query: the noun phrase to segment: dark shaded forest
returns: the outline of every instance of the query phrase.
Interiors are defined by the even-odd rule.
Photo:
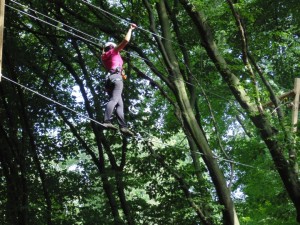
[[[6,0],[5,5],[2,75],[0,86],[0,214],[0,224],[7,225],[88,225],[133,224],[254,225],[294,225],[300,223],[299,134],[298,115],[300,84],[299,80],[300,72],[300,1],[221,0],[133,0],[129,1],[79,0],[56,0],[48,1],[26,0]],[[100,59],[103,44],[109,40],[120,44],[131,22],[137,24],[130,42],[122,52],[127,78],[124,82],[125,115],[130,129],[135,132],[135,137],[126,137],[118,131],[105,130],[101,125],[108,96],[104,87],[106,72]]]

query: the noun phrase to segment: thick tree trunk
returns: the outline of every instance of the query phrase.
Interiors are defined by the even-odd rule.
[[[16,100],[14,103],[8,104],[6,99],[1,99],[3,105],[4,111],[3,113],[6,117],[5,121],[1,121],[0,126],[0,136],[1,140],[0,143],[1,149],[0,147],[1,164],[3,168],[7,186],[7,219],[9,224],[20,224],[24,225],[28,224],[28,191],[26,175],[27,171],[26,158],[27,153],[26,150],[26,143],[21,143],[20,140],[25,140],[26,138],[21,139],[19,136],[19,118],[22,118],[22,114],[17,113],[19,109],[17,91],[13,90],[10,94],[14,97],[11,98]],[[2,88],[0,86],[1,96],[5,96]]]
[[[0,157],[1,166],[5,179],[7,189],[6,190],[6,200],[7,198],[6,205],[6,220],[7,224],[18,224],[18,205],[19,207],[18,200],[16,199],[16,195],[15,193],[17,190],[14,180],[16,181],[15,177],[16,177],[15,173],[16,169],[11,165],[10,161],[7,156],[7,152],[9,151],[5,146],[1,140],[0,142],[2,147],[0,151],[0,153],[1,159]],[[4,137],[2,132],[0,132],[2,138],[3,137]]]
[[[276,140],[276,132],[274,128],[270,124],[266,117],[262,115],[259,115],[250,117],[255,125],[259,130],[261,135],[269,150],[277,170],[290,197],[296,209],[297,213],[297,222],[300,223],[300,183],[297,172],[295,171],[293,166],[289,164],[289,161],[285,158],[283,154],[288,149],[283,149],[280,145]]]
[[[177,101],[182,111],[183,118],[188,127],[187,128],[191,134],[196,144],[199,149],[203,159],[208,169],[211,176],[216,189],[220,204],[224,206],[223,214],[224,216],[224,224],[233,225],[238,225],[239,223],[238,219],[236,214],[234,205],[231,199],[230,192],[227,186],[225,178],[218,165],[216,160],[213,155],[211,150],[209,147],[204,135],[199,127],[189,102],[187,94],[185,90],[183,81],[177,78],[175,82],[176,90],[173,91],[177,98]]]
[[[46,178],[46,174],[42,168],[42,167],[38,154],[34,136],[32,129],[31,122],[30,118],[26,110],[28,108],[25,103],[24,97],[19,87],[18,90],[20,102],[19,113],[23,117],[20,117],[24,128],[24,135],[28,136],[31,151],[30,152],[32,156],[39,175],[42,185],[46,206],[45,216],[47,225],[51,225],[52,223],[52,207],[51,198],[48,190]]]
[[[0,160],[1,165],[5,178],[7,190],[6,189],[7,199],[6,205],[7,217],[7,224],[20,224],[24,225],[28,224],[28,198],[27,181],[25,176],[26,172],[25,163],[25,158],[16,156],[21,152],[16,148],[16,145],[9,140],[10,138],[4,130],[2,126],[0,129],[0,135],[2,140],[0,142],[1,146],[0,155],[1,159]]]
[[[132,216],[130,208],[128,203],[126,199],[124,182],[123,181],[123,176],[121,171],[116,171],[116,175],[115,176],[117,188],[118,194],[121,204],[121,206],[123,210],[128,225],[133,225],[135,224],[133,216]]]
[[[104,157],[104,153],[102,149],[101,142],[99,135],[96,135],[96,139],[99,151],[99,161],[91,149],[87,145],[77,132],[70,122],[63,116],[62,112],[60,112],[61,116],[70,127],[73,133],[84,147],[88,154],[92,157],[93,161],[98,168],[101,179],[103,186],[104,191],[108,200],[111,210],[113,216],[114,224],[119,225],[124,223],[120,216],[119,211],[119,207],[117,203],[116,199],[114,195],[114,189],[106,173],[105,162]],[[93,114],[94,112],[85,89],[84,83],[73,67],[71,62],[66,59],[71,58],[65,56],[66,52],[58,46],[56,41],[50,38],[50,40],[55,48],[59,60],[71,74],[75,80],[80,89],[81,94],[84,100],[85,106],[87,111],[90,118],[93,118]],[[112,163],[112,167],[116,167],[115,160],[108,149],[109,158],[111,163]],[[79,58],[79,62],[81,62],[82,69],[84,74],[88,72],[84,69],[86,65],[83,65],[82,59]],[[94,129],[96,133],[98,133],[97,129],[93,123],[91,122]],[[74,43],[74,47],[77,48],[76,43]],[[108,145],[104,143],[104,145]]]
[[[203,159],[208,169],[215,187],[219,200],[220,204],[224,207],[223,212],[224,219],[223,220],[224,224],[229,225],[239,225],[234,205],[231,199],[230,192],[227,186],[225,178],[218,165],[216,160],[213,156],[212,152],[208,145],[207,141],[195,117],[186,89],[183,76],[181,74],[177,61],[176,57],[173,51],[171,40],[170,26],[168,22],[168,14],[163,0],[160,0],[156,5],[164,39],[162,41],[165,54],[163,54],[165,58],[164,60],[166,63],[169,71],[170,81],[175,85],[171,88],[176,98],[179,107],[182,113],[183,118],[184,122],[187,126],[186,128],[191,135],[201,153]]]
[[[114,220],[114,224],[117,225],[119,225],[124,224],[124,223],[121,218],[119,214],[118,207],[115,199],[113,193],[113,189],[108,179],[108,177],[106,174],[102,173],[101,174],[101,179],[103,184],[103,188],[105,192],[109,202]]]
[[[238,78],[230,71],[225,60],[220,54],[213,40],[213,37],[208,25],[205,21],[204,17],[201,13],[194,10],[187,0],[180,0],[183,6],[192,19],[200,35],[202,44],[222,76],[227,83],[233,94],[239,103],[245,110],[254,124],[260,132],[262,138],[268,147],[277,170],[296,209],[297,213],[297,220],[300,224],[300,182],[296,172],[292,166],[288,162],[282,153],[290,149],[282,149],[283,144],[279,144],[276,137],[276,133],[271,124],[267,119],[265,115],[259,111],[256,107],[251,104],[251,99],[247,95],[244,89],[241,85]],[[291,146],[289,143],[287,146]]]

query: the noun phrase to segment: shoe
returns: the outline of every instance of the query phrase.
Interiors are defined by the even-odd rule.
[[[124,134],[128,135],[129,136],[134,136],[134,133],[127,128],[126,127],[122,127],[121,129],[120,127],[120,131]]]
[[[112,129],[116,130],[119,129],[112,124],[108,122],[104,122],[102,125],[106,128],[108,129]]]

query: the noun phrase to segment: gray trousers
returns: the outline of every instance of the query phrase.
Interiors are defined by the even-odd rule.
[[[112,114],[113,114],[114,110],[115,110],[118,122],[121,128],[122,127],[126,127],[126,122],[124,116],[124,106],[122,97],[123,85],[123,80],[121,75],[117,73],[118,74],[113,74],[109,76],[106,82],[105,87],[107,91],[110,98],[109,102],[107,103],[105,111],[104,122],[110,122]]]

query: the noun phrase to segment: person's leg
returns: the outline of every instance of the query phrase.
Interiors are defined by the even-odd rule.
[[[122,127],[126,127],[126,122],[124,116],[124,106],[122,97],[123,87],[123,83],[122,79],[120,80],[116,80],[114,84],[115,84],[114,93],[113,93],[115,97],[115,101],[117,101],[116,106],[115,104],[116,110],[116,114],[118,122],[121,128]],[[117,78],[118,79],[120,79],[119,75]]]
[[[119,100],[116,106],[116,113],[119,125],[121,126],[119,127],[125,127],[127,126],[126,123],[124,115],[124,105],[122,97],[122,95],[119,99]]]
[[[110,124],[110,119],[114,109],[116,106],[116,114],[120,127],[120,131],[125,134],[131,136],[135,135],[127,128],[127,127],[124,115],[124,105],[122,97],[123,85],[122,77],[118,75],[114,75],[109,78],[113,81],[114,85],[111,95],[110,101],[108,103],[106,107],[105,116],[105,122],[106,124],[107,122],[109,127],[114,126]]]
[[[130,136],[134,136],[134,133],[130,131],[127,127],[127,126],[124,115],[124,105],[122,95],[123,86],[123,82],[121,80],[120,83],[117,83],[116,81],[116,86],[119,86],[120,84],[120,88],[117,90],[120,90],[120,94],[117,96],[119,97],[118,102],[116,106],[116,113],[119,125],[120,125],[120,131],[124,134]]]
[[[113,89],[107,89],[107,92],[110,98],[110,101],[107,103],[104,116],[104,121],[103,126],[107,128],[108,129],[117,129],[117,127],[116,127],[112,124],[111,123],[111,118],[115,105],[116,104],[114,99],[113,96]]]
[[[111,91],[109,92],[108,93],[110,97],[110,99],[106,106],[105,114],[104,118],[104,122],[110,122],[112,114],[116,106],[122,98],[121,94],[122,94],[123,87],[123,83],[122,80],[118,80],[114,81],[114,79],[119,79],[119,77],[122,77],[117,75],[114,75],[110,76],[111,87]],[[121,112],[120,112],[120,108],[118,113],[123,113]],[[119,108],[121,107],[117,107]],[[122,106],[122,103],[121,104]]]
[[[123,101],[122,97],[121,97],[117,105],[116,111],[118,122],[120,126],[120,131],[124,134],[128,135],[129,136],[134,136],[134,133],[130,131],[127,127],[127,126],[124,116],[124,108]]]

